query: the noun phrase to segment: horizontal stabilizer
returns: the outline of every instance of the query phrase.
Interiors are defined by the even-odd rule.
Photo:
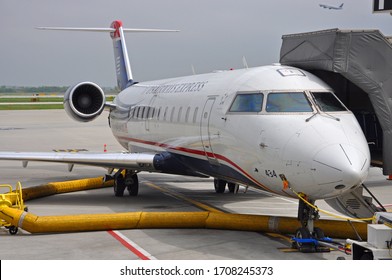
[[[37,27],[37,29],[42,30],[67,31],[97,32],[103,32],[110,33],[110,36],[113,40],[117,81],[117,85],[120,90],[123,90],[129,86],[133,85],[136,82],[134,82],[125,42],[124,33],[127,32],[139,33],[144,32],[179,32],[179,30],[161,29],[147,29],[127,28],[123,28],[121,20],[117,20],[112,22],[111,26],[107,28],[96,28],[74,27]]]
[[[95,32],[114,32],[117,30],[114,28],[82,28],[74,27],[76,28],[62,27],[36,27],[36,29],[41,30],[46,30],[67,31],[74,31]],[[160,29],[139,29],[127,28],[123,28],[123,32],[174,32],[179,32],[180,30]]]

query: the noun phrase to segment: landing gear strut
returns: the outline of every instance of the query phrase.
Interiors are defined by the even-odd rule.
[[[302,252],[322,252],[329,251],[329,249],[325,247],[317,245],[317,240],[324,239],[325,237],[324,232],[319,228],[314,226],[314,221],[319,219],[319,214],[317,210],[307,204],[300,198],[298,209],[298,219],[301,223],[301,227],[297,230],[295,236],[295,240],[293,243],[293,247],[298,249]],[[313,205],[315,201],[308,199],[305,196],[304,199]]]
[[[114,192],[115,196],[119,197],[123,197],[126,187],[128,191],[130,196],[137,196],[138,194],[139,186],[137,173],[136,173],[131,170],[125,170],[125,175],[124,177],[123,170],[119,170],[114,176]]]

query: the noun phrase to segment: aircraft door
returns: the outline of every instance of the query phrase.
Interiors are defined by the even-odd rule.
[[[219,163],[213,151],[211,141],[210,120],[212,109],[216,99],[215,97],[210,97],[206,102],[203,109],[201,117],[200,130],[201,136],[201,140],[204,151],[207,158],[210,163],[215,165],[219,164]]]

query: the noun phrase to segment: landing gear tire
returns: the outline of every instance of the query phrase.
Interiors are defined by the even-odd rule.
[[[236,193],[238,190],[239,185],[235,183],[228,183],[227,185],[230,193]]]
[[[298,249],[300,251],[306,253],[311,252],[315,252],[315,248],[313,243],[303,243],[299,241],[296,241],[293,245],[293,247]],[[296,238],[301,239],[308,239],[312,238],[310,231],[306,228],[302,227],[298,229],[297,230],[295,236]]]
[[[136,196],[138,195],[139,187],[138,178],[137,174],[127,174],[125,180],[125,184],[129,193],[130,196]]]
[[[120,173],[116,175],[114,179],[114,193],[116,197],[122,197],[124,193],[125,188],[126,188],[124,176]]]
[[[318,240],[325,238],[325,234],[324,233],[320,228],[316,227],[315,227],[313,232],[313,236],[317,239],[320,239]]]
[[[214,186],[216,193],[224,193],[226,188],[226,184],[227,182],[223,180],[219,179],[216,179],[215,177],[214,182]]]
[[[18,227],[12,226],[10,226],[9,229],[9,233],[12,235],[16,235],[18,231]]]

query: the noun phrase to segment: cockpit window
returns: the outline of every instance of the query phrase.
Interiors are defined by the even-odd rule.
[[[312,92],[312,94],[316,103],[320,109],[320,110],[325,112],[342,111],[347,111],[347,110],[341,102],[330,92]]]
[[[238,94],[232,104],[229,110],[229,112],[259,112],[262,110],[263,98],[263,94],[261,93],[251,93],[247,94]]]
[[[266,110],[268,112],[312,112],[313,110],[309,101],[306,96],[303,92],[281,92],[277,93],[269,93],[267,101]]]

